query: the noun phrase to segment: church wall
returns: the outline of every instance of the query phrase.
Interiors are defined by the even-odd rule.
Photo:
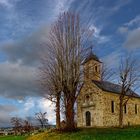
[[[86,82],[82,88],[82,89],[78,98],[77,115],[78,113],[77,118],[77,123],[78,127],[85,127],[86,125],[86,120],[85,115],[86,111],[90,111],[91,115],[91,127],[102,126],[103,126],[103,114],[102,103],[103,105],[102,97],[102,93],[100,89],[95,86],[95,85],[90,82]],[[86,95],[89,94],[90,96],[91,101],[87,103],[85,100],[85,95]]]
[[[95,85],[92,81],[93,80],[101,81],[101,69],[102,63],[99,62],[93,59],[89,59],[84,65],[83,67],[84,69],[84,84],[81,90],[77,100],[77,126],[80,127],[86,127],[86,112],[89,111],[91,116],[91,123],[90,127],[114,127],[119,125],[119,95],[117,94],[103,91]],[[127,111],[126,115],[124,112],[124,121],[123,119],[124,125],[140,125],[140,98],[132,98],[134,99],[130,99],[127,104]],[[111,101],[114,101],[114,112],[112,113],[111,105]],[[135,104],[137,104],[137,115],[135,112]],[[87,98],[84,97],[87,95],[91,96]],[[87,99],[88,99],[88,101],[84,100]]]
[[[111,127],[109,126],[118,126],[119,124],[119,95],[116,94],[103,91],[103,99],[104,103],[103,110],[103,124],[105,127],[107,126]],[[140,123],[140,99],[136,98],[133,98],[129,100],[126,106],[127,109],[125,110],[127,111],[126,114],[124,112],[124,120],[123,118],[124,125],[139,125]],[[112,113],[111,108],[111,101],[114,101],[114,113]],[[135,104],[137,104],[137,114],[135,114]]]

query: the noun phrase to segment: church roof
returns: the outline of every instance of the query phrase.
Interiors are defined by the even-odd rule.
[[[90,60],[94,60],[99,62],[102,63],[96,55],[92,52],[90,52],[90,53],[85,59],[83,63],[83,64],[89,61]]]
[[[97,81],[93,80],[93,83],[98,86],[98,87],[104,91],[110,92],[113,93],[120,94],[121,92],[121,86],[117,84],[112,83],[107,81]],[[126,95],[130,96],[128,95],[130,95],[134,97],[140,98],[140,96],[133,91],[131,90],[129,90]]]

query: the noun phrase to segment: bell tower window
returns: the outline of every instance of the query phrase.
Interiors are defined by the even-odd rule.
[[[98,72],[98,68],[99,67],[95,66],[95,72]]]

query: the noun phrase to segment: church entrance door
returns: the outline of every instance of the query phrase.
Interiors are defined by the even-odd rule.
[[[86,126],[91,126],[91,114],[88,110],[85,115],[86,115]]]

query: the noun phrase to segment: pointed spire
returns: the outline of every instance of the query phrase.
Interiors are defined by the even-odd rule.
[[[92,55],[92,51],[93,47],[91,44],[90,48],[90,52]]]
[[[85,63],[90,60],[92,59],[101,63],[101,62],[97,56],[93,53],[93,46],[92,44],[89,48],[89,53],[85,59],[83,63]]]
[[[89,56],[92,56],[93,54],[93,48],[92,44],[89,48]]]

